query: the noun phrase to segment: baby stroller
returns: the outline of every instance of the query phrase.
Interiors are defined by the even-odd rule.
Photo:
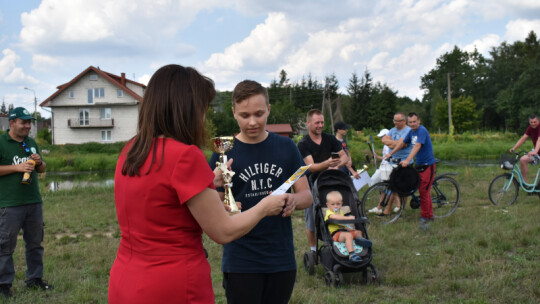
[[[326,195],[331,191],[339,191],[343,198],[343,205],[342,210],[346,216],[348,212],[355,216],[355,220],[329,220],[339,224],[345,224],[354,225],[355,229],[362,231],[364,238],[369,239],[366,227],[368,220],[361,212],[359,208],[360,201],[357,192],[351,179],[347,174],[339,170],[327,170],[322,172],[312,186],[312,192],[315,216],[314,216],[316,231],[315,231],[317,243],[315,252],[306,252],[304,255],[304,266],[309,275],[313,275],[315,265],[320,261],[327,271],[324,278],[326,285],[338,287],[343,281],[343,273],[356,272],[362,271],[362,278],[364,283],[378,281],[379,275],[375,266],[371,263],[372,255],[372,248],[368,248],[366,255],[362,256],[362,262],[355,262],[349,261],[348,252],[340,250],[340,243],[335,244],[324,220],[326,208]],[[319,240],[323,242],[319,248]]]

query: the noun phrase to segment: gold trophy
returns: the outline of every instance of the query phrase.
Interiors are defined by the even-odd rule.
[[[223,172],[224,188],[225,190],[224,203],[231,208],[230,209],[229,214],[231,215],[241,213],[237,206],[233,197],[231,187],[232,189],[232,178],[235,173],[227,168],[227,155],[224,153],[232,149],[234,142],[234,136],[226,136],[224,137],[217,137],[213,138],[213,148],[216,153],[220,153],[219,162],[216,162],[216,166]]]
[[[358,169],[357,172],[359,174],[360,174],[368,169],[368,166],[367,165],[363,165],[363,168],[362,169]]]

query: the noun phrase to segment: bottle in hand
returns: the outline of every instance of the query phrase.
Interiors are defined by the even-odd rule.
[[[23,184],[30,184],[30,183],[32,179],[31,174],[33,172],[24,172],[23,175],[21,182]],[[33,165],[31,166],[35,166],[35,161],[31,159],[30,158],[27,162],[31,164]]]

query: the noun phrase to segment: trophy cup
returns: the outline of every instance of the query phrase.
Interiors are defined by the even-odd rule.
[[[220,168],[223,173],[224,186],[225,192],[224,203],[230,207],[229,215],[241,213],[237,206],[233,197],[231,188],[232,186],[232,178],[235,173],[227,168],[227,155],[224,153],[232,149],[234,141],[234,136],[227,136],[225,137],[215,137],[213,140],[213,148],[216,153],[220,153],[219,162],[216,162],[216,167]]]
[[[368,169],[368,166],[367,165],[363,165],[363,168],[362,169],[358,169],[357,172],[359,174],[360,174]]]

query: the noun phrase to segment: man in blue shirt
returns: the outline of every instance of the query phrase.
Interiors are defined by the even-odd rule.
[[[406,159],[400,162],[401,166],[406,167],[410,164],[413,158],[415,158],[416,164],[416,168],[419,172],[420,182],[419,190],[421,202],[420,208],[421,210],[421,217],[419,223],[420,229],[429,230],[429,222],[433,220],[433,216],[432,203],[430,193],[436,168],[431,139],[429,133],[425,127],[421,125],[421,121],[417,113],[412,112],[408,114],[408,124],[411,130],[404,139],[399,141],[394,149],[388,156],[392,156],[403,147],[411,145],[412,149]]]

